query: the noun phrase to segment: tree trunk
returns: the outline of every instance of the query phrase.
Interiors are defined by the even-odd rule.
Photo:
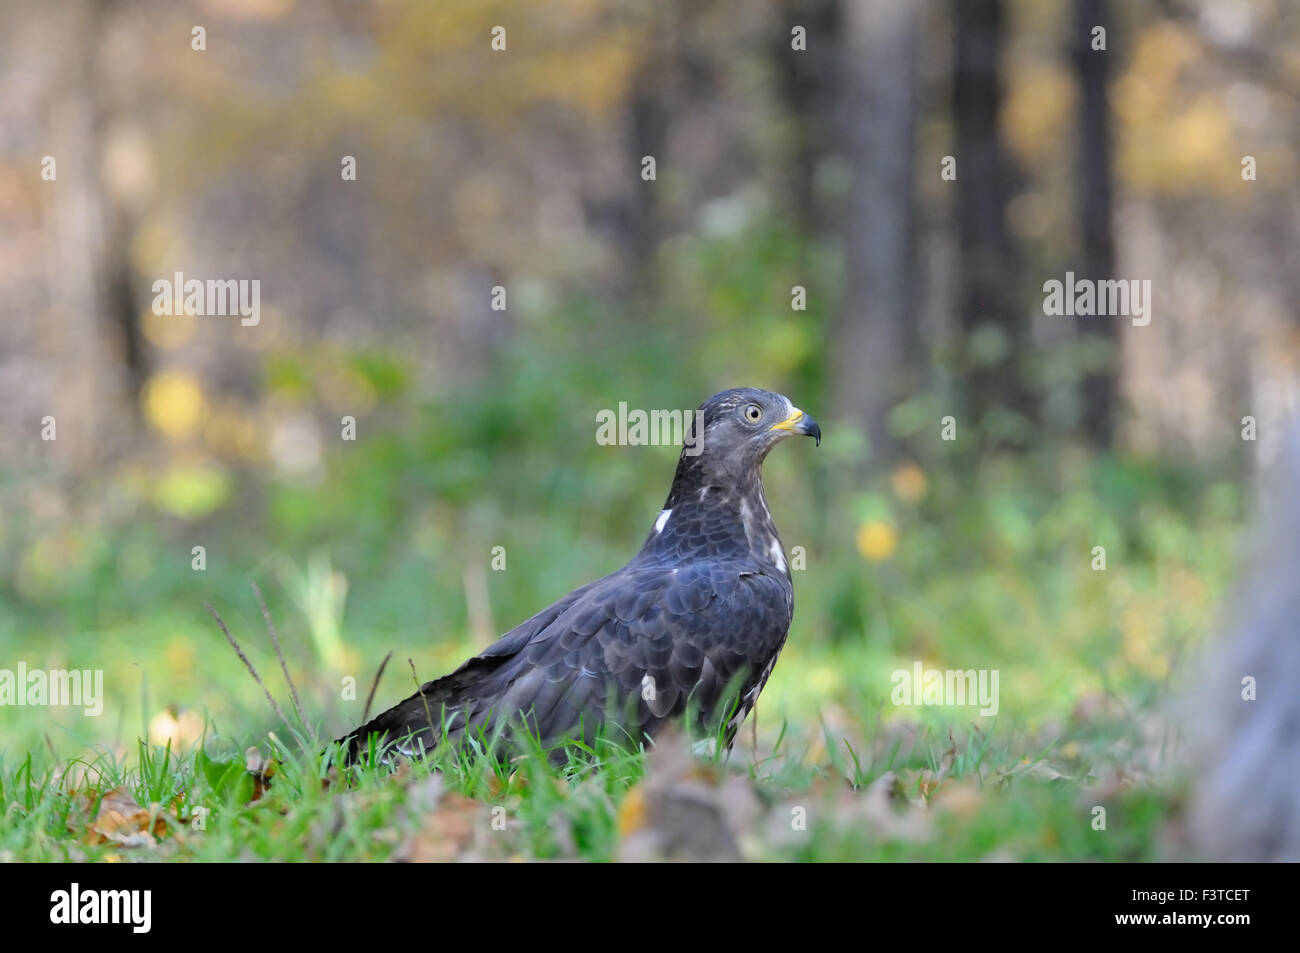
[[[959,255],[957,295],[963,344],[960,372],[964,378],[968,412],[994,442],[1016,442],[1016,427],[1008,420],[1029,417],[1030,402],[1016,363],[1028,337],[1017,306],[1017,267],[1006,212],[1010,196],[1010,171],[998,121],[1002,99],[1000,70],[1005,20],[1002,0],[953,0],[955,151],[957,179],[956,209]]]
[[[842,81],[841,9],[838,0],[789,0],[780,7],[783,15],[773,33],[772,59],[779,92],[787,113],[785,119],[791,130],[791,146],[782,171],[784,182],[784,202],[792,219],[805,237],[819,236],[829,228],[829,217],[818,201],[815,185],[817,171],[831,151],[835,140],[836,93]],[[801,25],[806,31],[807,48],[803,52],[792,49],[791,28]]]
[[[914,236],[914,130],[916,118],[916,8],[910,2],[863,3],[847,2],[843,10],[846,145],[853,180],[845,222],[844,296],[835,333],[835,405],[840,415],[858,425],[869,437],[872,466],[887,465],[898,453],[887,422],[890,411],[906,393],[914,348],[913,240]]]
[[[1115,262],[1112,223],[1113,181],[1111,157],[1110,117],[1107,84],[1111,52],[1091,50],[1091,31],[1094,26],[1106,26],[1107,0],[1074,0],[1072,46],[1078,88],[1077,183],[1078,220],[1082,235],[1080,276],[1096,281],[1112,278]],[[1078,319],[1080,336],[1098,345],[1082,381],[1083,430],[1096,448],[1110,448],[1114,438],[1120,321],[1113,317],[1098,316]]]

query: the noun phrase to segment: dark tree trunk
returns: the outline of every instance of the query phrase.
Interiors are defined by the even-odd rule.
[[[666,154],[675,111],[687,108],[692,77],[686,47],[689,41],[691,9],[680,0],[668,0],[657,6],[651,20],[648,50],[632,82],[627,106],[625,140],[630,184],[615,215],[614,238],[620,252],[621,274],[617,281],[617,293],[634,308],[646,307],[655,290],[655,256],[667,229],[665,204],[660,191],[669,158]],[[655,157],[657,179],[646,182],[642,177],[645,156]]]
[[[1002,95],[1000,71],[1005,22],[1002,0],[953,0],[955,151],[957,178],[956,212],[959,252],[957,296],[963,345],[960,371],[964,378],[968,410],[994,442],[1012,438],[1012,432],[992,418],[1009,413],[1028,418],[1030,401],[1016,363],[1027,336],[1018,306],[1016,257],[1005,214],[1011,193],[1011,174],[999,124]]]
[[[121,383],[131,412],[138,417],[140,409],[139,396],[149,373],[149,359],[139,322],[140,304],[136,292],[134,271],[129,255],[135,229],[133,218],[118,206],[106,202],[105,216],[108,241],[102,264],[102,298],[105,317],[116,330],[121,349],[123,379]]]
[[[148,355],[139,322],[140,303],[137,296],[135,275],[130,253],[137,227],[136,216],[123,196],[116,193],[104,177],[102,166],[98,179],[103,237],[99,260],[96,264],[96,281],[101,319],[107,323],[106,339],[116,336],[120,352],[120,376],[116,384],[126,398],[129,412],[138,417],[140,412],[139,397],[149,373]],[[108,98],[101,93],[112,65],[106,58],[105,45],[101,39],[107,29],[106,22],[118,6],[118,0],[98,0],[93,5],[91,27],[86,34],[91,43],[82,53],[88,64],[90,80],[86,95],[92,109],[97,161],[101,161],[105,134],[113,118]]]
[[[49,110],[49,148],[58,160],[58,183],[49,187],[51,240],[50,297],[65,326],[62,375],[59,432],[78,467],[99,463],[119,446],[139,413],[138,392],[147,372],[147,354],[141,335],[130,253],[134,219],[108,187],[103,162],[106,129],[112,124],[103,43],[115,0],[97,1],[67,8],[61,24],[66,64]]]
[[[1113,182],[1111,155],[1110,117],[1107,88],[1111,52],[1091,50],[1091,32],[1094,26],[1107,26],[1107,0],[1074,0],[1071,44],[1078,86],[1077,187],[1078,219],[1081,232],[1081,276],[1096,281],[1112,278],[1115,261],[1112,227]],[[1083,429],[1094,446],[1108,449],[1113,443],[1115,427],[1119,321],[1112,317],[1079,318],[1079,334],[1097,344],[1095,362],[1082,379]]]
[[[845,139],[852,176],[852,189],[845,221],[845,272],[844,295],[835,336],[835,403],[839,413],[862,428],[869,438],[872,465],[886,464],[898,454],[887,423],[890,411],[905,394],[914,352],[913,236],[914,131],[916,116],[916,9],[911,3],[849,4],[844,7]]]
[[[838,0],[790,0],[781,6],[782,14],[773,38],[773,62],[780,94],[786,109],[792,144],[783,174],[785,178],[784,200],[791,217],[806,237],[818,235],[827,231],[829,217],[819,203],[815,185],[816,173],[835,144],[836,93],[842,81],[841,11]],[[807,47],[805,51],[793,51],[791,29],[800,25],[806,29]]]

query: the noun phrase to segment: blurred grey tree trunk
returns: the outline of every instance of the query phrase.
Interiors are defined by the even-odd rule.
[[[692,82],[699,78],[689,69],[687,45],[691,34],[691,17],[699,12],[683,0],[669,0],[656,6],[652,15],[648,48],[633,80],[627,105],[625,138],[630,186],[614,215],[613,233],[620,255],[622,273],[617,280],[618,293],[633,310],[646,307],[655,290],[655,256],[666,230],[665,208],[660,177],[669,171],[667,149],[674,112],[686,106]],[[646,181],[642,178],[644,157],[655,157],[656,181]]]
[[[635,178],[628,196],[628,208],[620,224],[619,235],[631,286],[643,292],[649,284],[654,254],[662,236],[657,181],[642,181],[641,174],[643,156],[654,156],[657,165],[665,163],[664,148],[667,138],[669,115],[666,105],[668,91],[663,77],[669,73],[666,58],[672,57],[671,49],[657,43],[650,59],[638,75],[632,94],[628,114],[629,174]]]
[[[841,0],[787,0],[782,6],[784,17],[773,32],[773,62],[792,140],[782,172],[784,180],[784,201],[791,218],[808,241],[823,235],[830,228],[829,217],[817,193],[816,180],[818,171],[835,147],[836,96],[842,79]],[[806,30],[807,50],[793,51],[791,29],[800,25]]]
[[[1099,281],[1114,277],[1115,256],[1112,227],[1113,182],[1110,115],[1107,86],[1112,52],[1091,49],[1091,32],[1094,27],[1107,25],[1107,0],[1074,0],[1071,46],[1078,88],[1076,196],[1078,220],[1082,238],[1080,276]],[[1110,448],[1114,438],[1118,373],[1119,320],[1105,317],[1079,318],[1078,330],[1084,340],[1095,345],[1086,356],[1088,370],[1082,379],[1083,429],[1092,443],[1099,448]]]
[[[834,331],[834,403],[838,414],[861,428],[869,439],[872,466],[887,464],[898,452],[888,426],[889,412],[906,393],[915,345],[913,274],[915,132],[917,97],[916,49],[917,5],[911,2],[865,2],[846,0],[842,11],[845,144],[852,182],[844,228],[844,297]]]
[[[957,299],[962,340],[961,372],[969,411],[994,442],[1016,442],[1017,428],[1009,420],[1029,416],[1030,401],[1015,360],[1024,350],[1027,334],[1018,308],[1016,254],[1006,218],[1011,188],[1011,172],[998,118],[1002,101],[1001,66],[1006,14],[1001,0],[952,0],[954,49],[953,96],[957,182],[956,209],[958,242]]]
[[[148,367],[140,329],[130,254],[134,219],[105,181],[105,130],[110,121],[103,55],[106,22],[115,7],[115,0],[98,0],[71,9],[66,24],[66,67],[51,100],[50,119],[52,150],[58,164],[58,176],[52,187],[50,296],[67,327],[61,369],[59,434],[69,438],[73,459],[83,466],[100,459],[123,433],[120,421],[133,419],[139,410],[137,397]]]
[[[119,406],[124,403],[127,416],[136,417],[140,411],[139,395],[148,375],[148,355],[140,325],[140,307],[135,271],[131,259],[131,250],[138,227],[140,204],[145,200],[112,178],[107,167],[108,128],[117,124],[112,99],[106,90],[112,64],[107,62],[103,34],[107,30],[106,21],[118,5],[118,0],[96,0],[93,29],[87,34],[94,46],[84,51],[91,64],[91,85],[86,89],[94,126],[95,174],[104,239],[96,262],[98,314],[110,344],[106,357],[113,369],[112,387]]]

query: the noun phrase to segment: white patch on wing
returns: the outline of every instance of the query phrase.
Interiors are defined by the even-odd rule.
[[[709,488],[708,486],[703,486],[700,491],[699,498],[702,502],[706,498]]]
[[[664,509],[655,522],[655,527],[656,533],[661,533],[668,520],[670,517],[672,510],[670,509]]]
[[[769,550],[771,557],[781,572],[786,572],[786,563],[783,551],[780,543],[778,539],[774,538],[771,543]]]
[[[740,510],[741,518],[747,541],[753,546],[754,533],[753,516],[747,500],[742,499]]]

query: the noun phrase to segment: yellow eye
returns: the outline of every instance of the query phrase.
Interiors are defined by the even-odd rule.
[[[762,419],[763,413],[762,409],[757,404],[750,404],[745,408],[744,413],[745,419],[751,423],[756,423]]]

